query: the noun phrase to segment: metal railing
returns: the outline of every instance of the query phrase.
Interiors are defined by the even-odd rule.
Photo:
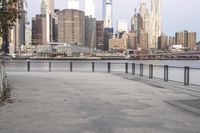
[[[32,61],[28,60],[28,61],[21,62],[15,61],[10,63],[20,63],[24,68],[25,66],[28,72],[32,71],[36,71],[31,67],[35,68],[34,65],[39,64],[46,64],[46,66],[44,67],[46,71],[50,72],[55,71],[56,66],[54,65],[59,64],[59,63],[63,65],[65,70],[64,71],[74,72],[75,71],[79,71],[84,70],[82,71],[98,72],[102,72],[113,73],[115,72],[122,73],[122,72],[126,74],[137,75],[141,77],[147,77],[150,79],[156,78],[161,79],[165,82],[172,81],[183,83],[185,86],[192,85],[200,86],[200,82],[195,78],[200,76],[200,68],[192,68],[188,66],[183,67],[179,67],[164,65],[158,65],[148,64],[138,63],[140,64],[130,62],[126,62],[120,63],[122,62],[117,62],[107,61],[109,62],[101,61],[50,61]],[[8,61],[5,65],[9,67],[9,63]],[[191,76],[192,78],[192,83],[191,80]],[[198,72],[199,74],[195,73]],[[197,76],[192,76],[195,75]]]

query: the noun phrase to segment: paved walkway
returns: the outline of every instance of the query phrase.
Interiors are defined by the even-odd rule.
[[[168,100],[191,99],[196,98],[176,91],[168,89],[158,88],[140,82],[128,80],[115,75],[99,73],[39,73],[13,73],[8,73],[9,82],[11,83],[12,93],[12,98],[16,101],[12,104],[7,103],[5,106],[0,107],[0,133],[200,133],[200,118],[199,116],[170,105],[164,102]]]

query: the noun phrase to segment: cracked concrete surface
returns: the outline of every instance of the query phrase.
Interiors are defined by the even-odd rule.
[[[84,73],[76,72],[72,73],[66,72],[55,72],[51,73],[31,72],[30,73],[24,72],[8,72],[8,78],[11,88],[12,98],[16,101],[11,104],[8,103],[1,107],[0,108],[0,133],[200,133],[200,128],[199,126],[200,120],[199,116],[167,104],[165,101],[170,100],[195,99],[195,97],[173,90],[160,88],[139,82],[125,79],[119,76],[103,73]]]

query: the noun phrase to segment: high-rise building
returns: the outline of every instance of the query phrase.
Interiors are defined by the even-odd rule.
[[[32,40],[32,32],[31,29],[32,31],[31,26],[30,22],[26,22],[25,29],[25,45],[27,46],[31,46]]]
[[[189,32],[188,35],[188,47],[192,49],[194,49],[196,46],[197,40],[197,36],[196,32]]]
[[[54,12],[53,26],[53,40],[54,42],[58,42],[58,14],[60,10],[59,9],[55,9]]]
[[[117,38],[113,38],[109,39],[109,50],[124,50],[128,48],[128,33],[124,32],[125,33],[122,33],[121,37]]]
[[[46,25],[43,26],[46,26],[46,41],[47,43],[52,41],[53,39],[53,26],[54,10],[54,0],[42,0],[41,5],[41,14],[45,15],[46,17]]]
[[[95,5],[94,0],[85,0],[85,16],[90,16],[88,17],[92,16],[90,17],[95,18]]]
[[[85,21],[84,19],[85,15],[83,11],[81,11],[73,9],[66,9],[59,12],[58,13],[58,41],[60,42],[69,43],[73,43],[82,46],[84,46],[85,40]]]
[[[19,0],[16,8],[17,8],[21,16],[20,15],[20,19],[18,18],[17,17],[16,22],[15,24],[10,31],[10,37],[9,50],[11,54],[15,54],[13,53],[20,51],[20,49],[24,44],[25,46],[25,26],[27,19],[27,11],[25,9],[24,4],[24,0]]]
[[[175,45],[175,37],[169,36],[168,39],[168,45],[171,46]]]
[[[128,22],[125,20],[118,20],[117,23],[117,31],[118,33],[126,31],[124,32],[128,32]]]
[[[79,10],[79,1],[77,0],[68,0],[67,5],[67,9],[75,9]]]
[[[104,36],[104,21],[97,21],[96,24],[96,47],[99,49],[103,50]]]
[[[104,45],[103,46],[105,51],[108,51],[109,49],[109,38],[110,40],[113,36],[114,29],[112,28],[104,28]],[[105,24],[105,23],[104,22],[104,24]]]
[[[167,50],[168,48],[168,36],[167,36],[163,33],[162,32],[161,36],[158,37],[158,50]]]
[[[139,43],[139,49],[140,49],[147,52],[149,48],[148,43],[148,34],[145,30],[141,30],[139,34],[139,38],[138,36],[139,40],[138,39]]]
[[[46,25],[47,21],[46,16],[45,14],[38,14],[40,15],[36,15],[36,17],[33,17],[32,20],[32,45],[39,45],[46,44],[47,42],[46,38],[48,37],[46,37],[47,33],[46,35],[47,30],[46,29]]]
[[[129,33],[128,36],[128,48],[131,49],[137,49],[137,35],[134,31],[134,33]]]
[[[191,49],[195,48],[196,42],[196,32],[192,32],[184,31],[182,32],[177,32],[176,35],[175,39],[175,43],[181,45],[185,48],[191,48]]]
[[[161,13],[161,1],[159,0],[151,0],[151,34],[149,36],[151,41],[150,44],[150,48],[153,49],[157,49],[158,45],[158,37],[160,36],[162,32],[162,28]]]
[[[91,48],[91,49],[95,49],[96,47],[96,19],[91,17],[86,16],[85,19],[85,46]]]
[[[42,0],[41,5],[41,14],[47,14],[45,13],[53,14],[54,12],[54,0]]]
[[[112,20],[113,22],[112,17],[113,17],[112,10],[112,0],[103,0],[103,9],[102,7],[103,13],[102,12],[103,16],[104,17],[102,17],[104,21],[104,24],[105,28],[112,28],[113,27],[112,24]]]

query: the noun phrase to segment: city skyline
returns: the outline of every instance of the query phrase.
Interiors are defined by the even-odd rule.
[[[200,30],[200,24],[199,26],[200,20],[200,14],[198,14],[198,10],[200,10],[198,6],[200,3],[200,1],[193,0],[189,1],[186,1],[182,2],[182,0],[178,0],[174,1],[170,0],[162,0],[161,2],[161,6],[162,20],[163,26],[162,28],[164,33],[174,37],[175,33],[176,32],[180,32],[185,30],[192,31],[196,31],[197,33],[197,41],[200,41],[200,34],[199,36]],[[134,14],[134,10],[137,6],[137,0],[127,0],[126,2],[118,0],[113,0],[113,24],[115,29],[116,27],[117,20],[127,20],[129,23],[129,30],[130,28],[130,24],[131,18]],[[30,22],[31,17],[40,12],[40,6],[41,0],[36,0],[32,1],[28,0],[28,17]],[[67,8],[67,1],[65,0],[56,0],[55,4],[55,8],[57,8],[62,9]],[[102,18],[102,7],[100,6],[96,6],[96,18],[99,20],[103,19]],[[84,1],[80,1],[80,9],[84,11],[84,5],[85,5]],[[101,0],[96,0],[95,3],[97,5],[102,5],[102,4]],[[150,9],[150,0],[146,0],[148,8]],[[120,7],[119,5],[124,5]]]

